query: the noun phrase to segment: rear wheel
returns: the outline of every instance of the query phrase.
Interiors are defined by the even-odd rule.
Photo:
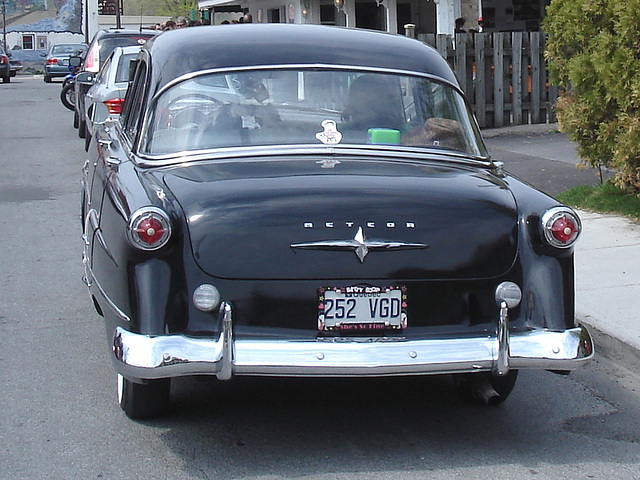
[[[75,96],[74,85],[70,83],[64,86],[61,91],[60,97],[61,101],[66,108],[70,110],[75,110]]]
[[[146,383],[136,383],[129,380],[118,374],[118,398],[120,406],[127,416],[133,419],[141,419],[158,417],[164,413],[169,405],[170,393],[170,379],[164,379],[150,380]]]
[[[79,119],[78,128],[78,136],[81,138],[85,138],[86,134],[86,120]]]
[[[88,129],[85,134],[85,138],[84,145],[85,151],[88,151],[89,149],[90,144],[92,136],[89,132]]]
[[[48,75],[45,74],[44,77],[44,82],[46,83],[50,83],[52,82],[52,78]]]
[[[10,83],[11,78],[10,73],[8,76],[4,77],[3,78],[3,82],[6,83]]]

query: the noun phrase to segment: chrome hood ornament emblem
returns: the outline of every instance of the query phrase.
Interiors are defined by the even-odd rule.
[[[353,239],[347,240],[329,240],[305,243],[291,244],[291,248],[296,249],[319,250],[327,250],[354,251],[362,264],[370,251],[375,250],[394,250],[423,249],[428,248],[428,244],[416,243],[411,243],[373,239],[371,240],[367,239],[361,226],[359,226],[356,234]]]

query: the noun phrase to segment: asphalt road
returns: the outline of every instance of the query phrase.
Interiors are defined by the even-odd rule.
[[[19,76],[9,84],[0,85],[0,272],[0,362],[2,386],[0,416],[0,479],[295,479],[513,479],[640,479],[640,376],[601,357],[568,378],[547,372],[522,372],[510,400],[496,409],[470,405],[460,400],[448,378],[326,380],[238,379],[227,383],[186,378],[176,381],[172,397],[173,413],[155,422],[134,422],[126,418],[116,403],[115,375],[108,359],[104,330],[81,281],[80,201],[80,171],[85,155],[82,142],[71,125],[73,115],[58,102],[60,84],[45,84],[42,79]],[[515,153],[503,144],[500,152]]]
[[[581,163],[576,151],[576,146],[568,140],[566,134],[559,132],[555,125],[538,125],[536,126],[514,127],[502,129],[494,129],[485,132],[486,145],[493,159],[504,162],[506,170],[552,196],[578,185],[597,185],[600,181],[600,176],[604,179],[611,178],[612,173],[605,169],[601,170],[594,169]]]

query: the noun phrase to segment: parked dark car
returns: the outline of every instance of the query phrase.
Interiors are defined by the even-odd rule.
[[[89,47],[81,69],[83,71],[97,73],[100,69],[105,61],[116,47],[121,47],[135,45],[143,45],[146,41],[159,33],[158,31],[141,29],[105,29],[99,31],[95,34]],[[82,84],[76,82],[75,87],[75,100],[74,127],[78,128],[78,133],[81,138],[85,138],[87,131],[87,125],[83,113],[85,112],[84,97],[91,85]]]
[[[314,25],[254,24],[231,28],[202,27],[165,32],[143,46],[120,118],[97,128],[84,169],[83,199],[85,278],[98,313],[106,320],[108,343],[118,375],[119,405],[132,418],[157,416],[169,406],[172,377],[207,374],[225,380],[244,375],[331,377],[452,374],[466,392],[490,405],[502,402],[513,389],[519,369],[532,368],[566,372],[584,364],[593,354],[592,339],[585,328],[577,324],[574,311],[574,244],[580,233],[581,221],[573,210],[508,174],[501,164],[491,160],[452,70],[433,48],[410,38],[377,32]]]
[[[0,77],[4,83],[9,83],[12,75],[11,74],[10,58],[8,54],[4,50],[4,48],[0,46]]]
[[[70,57],[84,57],[87,51],[88,46],[83,43],[64,43],[60,44],[54,44],[50,46],[47,52],[41,54],[44,58],[44,67],[45,71],[43,79],[47,83],[51,83],[53,78],[63,78],[70,73],[69,61]]]
[[[10,74],[11,78],[16,76],[18,72],[23,70],[23,66],[22,62],[18,60],[14,60],[10,58]]]

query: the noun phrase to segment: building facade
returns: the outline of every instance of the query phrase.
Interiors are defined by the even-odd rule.
[[[236,21],[245,13],[251,13],[254,22],[265,23],[302,23],[335,25],[371,29],[404,34],[406,25],[413,25],[415,34],[427,33],[454,34],[455,18],[465,18],[465,31],[538,31],[549,0],[198,0],[198,16],[206,23],[217,24]],[[16,52],[24,60],[34,59],[51,44],[73,42],[89,42],[98,29],[115,26],[115,15],[99,15],[98,0],[0,0],[5,9],[6,20],[2,26],[7,49]],[[122,26],[135,27],[142,21],[143,27],[157,22],[155,17],[123,17]]]
[[[416,33],[453,33],[455,19],[465,15],[469,17],[468,28],[478,28],[477,20],[480,16],[481,9],[480,0],[239,0],[199,0],[200,16],[207,22],[218,24],[231,19],[235,14],[242,15],[245,11],[251,14],[255,23],[304,23],[334,25],[379,30],[394,33],[405,33],[405,25],[415,25]]]
[[[247,12],[251,14],[254,22],[265,23],[306,23],[336,25],[379,30],[395,33],[404,33],[405,25],[410,24],[415,25],[415,33],[453,34],[457,17],[465,19],[464,29],[468,31],[534,31],[540,29],[540,24],[550,0],[198,0],[200,16],[206,23],[219,24],[225,21],[232,22]]]

